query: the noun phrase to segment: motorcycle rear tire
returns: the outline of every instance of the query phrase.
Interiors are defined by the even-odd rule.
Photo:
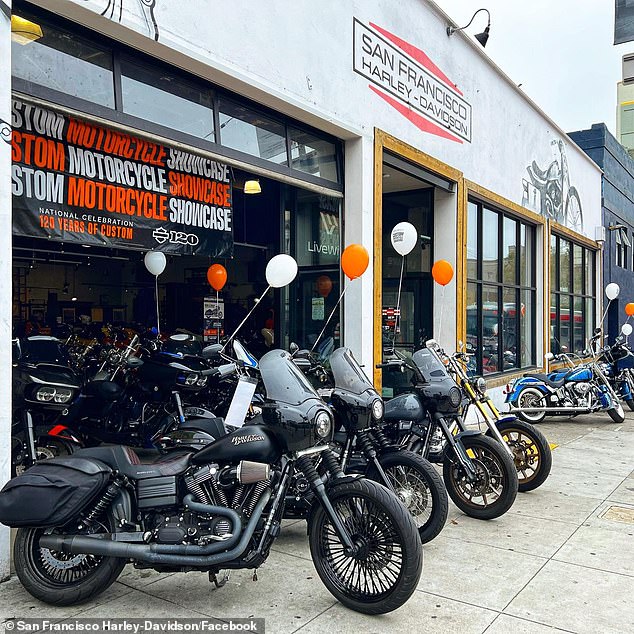
[[[88,555],[77,555],[58,558],[54,552],[47,549],[39,548],[39,537],[48,529],[34,528],[20,528],[17,532],[14,547],[14,558],[16,574],[24,587],[32,596],[50,605],[65,606],[83,603],[95,597],[114,583],[127,563],[126,559]],[[112,531],[116,525],[114,518],[110,515],[104,521]],[[77,579],[72,578],[74,571],[81,574],[86,565],[90,567],[87,573]],[[78,565],[70,568],[63,568],[75,557]],[[56,562],[60,562],[56,571]],[[68,526],[63,532],[68,533]]]
[[[619,402],[616,406],[612,408],[607,410],[608,415],[609,415],[613,422],[618,423],[623,423],[625,419],[624,411],[621,403]]]
[[[415,591],[422,571],[423,551],[415,524],[411,516],[395,495],[383,486],[364,478],[333,484],[328,490],[328,497],[335,511],[361,548],[357,556],[347,556],[327,514],[320,504],[311,515],[309,527],[309,542],[312,559],[318,574],[325,586],[337,600],[347,607],[358,612],[374,615],[387,613],[401,607]],[[383,582],[380,592],[374,592],[379,577]],[[389,571],[381,577],[380,572]]]
[[[544,396],[541,391],[532,387],[528,386],[521,389],[513,405],[519,408],[529,406],[535,402],[541,401]],[[545,410],[541,412],[528,413],[518,412],[515,414],[522,420],[531,424],[537,424],[543,422],[546,416],[546,412]],[[522,402],[528,398],[528,405]]]
[[[519,492],[526,492],[536,489],[544,483],[550,473],[552,465],[552,452],[549,444],[543,433],[529,423],[519,420],[495,423],[502,436],[508,435],[507,443],[516,456],[514,460],[519,482],[518,487]],[[530,475],[526,475],[525,461],[537,458],[537,465]],[[485,435],[492,437],[490,430]]]
[[[425,521],[417,528],[422,543],[427,543],[437,536],[443,529],[448,515],[448,497],[446,489],[440,476],[429,461],[414,452],[402,450],[384,454],[379,457],[379,463],[387,477],[397,496],[408,510],[418,526],[417,515],[414,514],[417,508],[425,512],[430,508],[429,515]],[[366,474],[367,478],[386,486],[375,464],[371,464]],[[420,490],[421,484],[425,490]]]
[[[481,481],[490,482],[492,476],[494,483],[501,479],[501,488],[498,498],[492,502],[487,502],[484,496],[482,505],[473,502],[474,495],[469,496],[469,487],[479,486],[467,482],[463,468],[452,453],[447,451],[443,466],[443,476],[448,493],[458,508],[466,514],[474,518],[487,520],[496,518],[507,512],[515,501],[518,490],[518,476],[513,461],[504,448],[500,447],[498,442],[481,434],[473,436],[467,436],[462,439],[463,446],[477,466]]]

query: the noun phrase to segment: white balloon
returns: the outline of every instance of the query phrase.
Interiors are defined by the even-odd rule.
[[[393,247],[400,255],[405,256],[409,254],[413,250],[417,243],[418,235],[416,228],[410,222],[400,222],[392,229],[391,236],[391,242]]]
[[[146,253],[144,259],[144,263],[148,271],[152,274],[156,276],[162,274],[165,269],[166,265],[166,258],[163,252],[154,251],[150,251]]]
[[[294,258],[289,255],[284,254],[280,254],[273,257],[267,264],[265,273],[266,279],[269,285],[274,288],[280,288],[289,284],[296,278],[298,271],[298,265]]]
[[[606,296],[609,300],[613,300],[618,297],[620,292],[620,288],[618,284],[614,283],[610,283],[606,286],[605,291]]]
[[[632,334],[633,328],[631,324],[626,323],[624,324],[623,324],[621,328],[621,332],[623,335],[628,336]]]

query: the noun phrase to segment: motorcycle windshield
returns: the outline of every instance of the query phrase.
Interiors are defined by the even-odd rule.
[[[335,350],[330,356],[330,364],[336,388],[342,389],[359,395],[369,390],[375,391],[373,386],[353,356],[349,348],[342,347]]]
[[[260,371],[268,399],[292,405],[299,405],[309,399],[321,399],[306,378],[293,362],[290,354],[282,350],[273,350],[264,355],[259,362]]]
[[[423,348],[413,354],[412,361],[416,366],[423,377],[427,382],[432,381],[436,381],[450,378],[445,367],[429,349]]]
[[[20,341],[21,353],[20,360],[26,363],[44,363],[56,365],[69,365],[69,358],[62,344],[58,339],[50,337],[40,337],[36,336]]]

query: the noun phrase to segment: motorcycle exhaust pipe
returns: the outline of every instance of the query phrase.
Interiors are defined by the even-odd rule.
[[[39,542],[40,547],[71,554],[88,554],[135,560],[154,565],[187,566],[200,567],[220,565],[233,560],[243,554],[249,544],[262,513],[271,496],[271,491],[268,489],[263,492],[241,537],[237,531],[227,540],[202,546],[175,544],[143,544],[113,541],[96,535],[92,537],[72,535],[42,535]],[[230,509],[195,503],[190,508],[205,507],[219,509],[217,513],[233,519],[231,513],[235,513]],[[227,551],[227,549],[238,541],[237,545]],[[240,523],[233,525],[238,528]]]

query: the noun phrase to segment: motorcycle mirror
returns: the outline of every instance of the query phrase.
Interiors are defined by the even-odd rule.
[[[465,347],[465,350],[467,354],[475,354],[476,350],[474,345],[473,347],[473,344],[469,343],[467,343]]]
[[[556,356],[551,352],[547,352],[544,356],[544,358],[548,361],[552,360]]]
[[[202,351],[202,355],[204,359],[218,359],[223,346],[220,344],[212,344],[205,347]]]
[[[289,347],[291,355],[294,356],[299,349],[299,345],[294,342],[291,342]]]
[[[595,328],[594,333],[596,335],[600,335],[601,333],[601,328],[597,327],[599,328]]]
[[[564,345],[562,345],[561,348],[561,352],[564,353],[568,352],[568,347]]]

